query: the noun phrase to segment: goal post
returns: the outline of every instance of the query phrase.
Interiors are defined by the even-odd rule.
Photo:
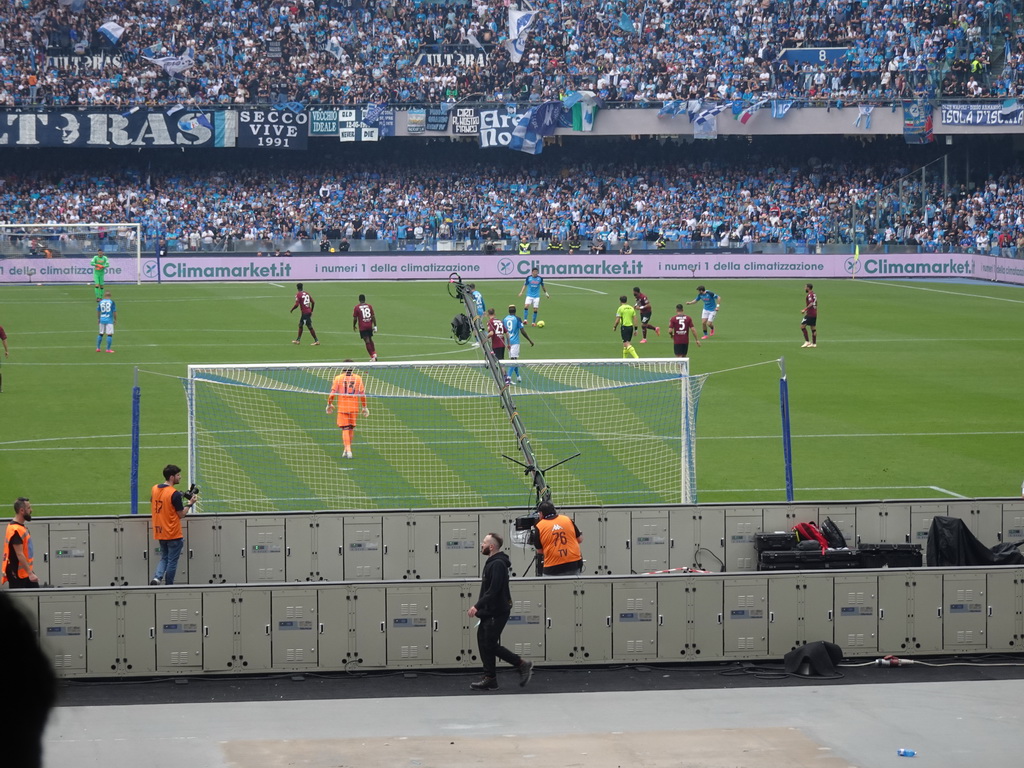
[[[532,505],[533,484],[519,463],[518,439],[496,391],[494,379],[483,361],[236,365],[190,365],[185,385],[188,413],[189,477],[201,487],[205,513],[329,510],[506,508]],[[695,453],[697,404],[706,375],[691,376],[686,358],[632,360],[517,360],[519,382],[512,383],[513,402],[541,470],[549,470],[545,476],[555,503],[561,506],[692,503],[696,501]],[[350,459],[345,457],[344,432],[338,425],[338,412],[354,413]],[[336,397],[331,414],[325,413],[329,395],[337,377],[344,397],[355,397],[348,405]],[[358,390],[363,389],[368,414],[363,412]],[[512,361],[502,362],[508,372]]]
[[[89,222],[91,223],[0,224],[0,258],[33,258],[48,259],[71,258],[90,258],[100,251],[113,259],[123,258],[131,260],[131,269],[125,269],[120,282],[142,282],[142,224],[130,222]]]

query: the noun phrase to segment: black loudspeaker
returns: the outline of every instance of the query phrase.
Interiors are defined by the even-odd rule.
[[[843,651],[838,645],[825,641],[816,641],[795,649],[786,654],[784,658],[785,671],[790,674],[808,677],[832,677],[839,676],[835,666],[841,662],[843,655]]]

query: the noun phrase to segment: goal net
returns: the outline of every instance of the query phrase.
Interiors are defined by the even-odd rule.
[[[60,264],[61,259],[89,259],[101,250],[111,261],[107,278],[112,282],[140,282],[142,275],[141,255],[142,249],[141,224],[124,222],[114,223],[93,222],[73,224],[63,223],[35,224],[20,224],[0,223],[0,258],[31,260],[17,272],[40,282],[87,282],[93,275],[87,265]]]
[[[189,477],[202,487],[204,511],[213,513],[330,510],[521,507],[532,503],[533,483],[522,467],[504,457],[522,460],[518,439],[499,398],[495,380],[483,361],[451,362],[190,366],[186,387],[189,416]],[[695,502],[695,424],[699,395],[705,376],[689,376],[687,359],[617,360],[579,361],[516,361],[522,381],[512,384],[512,395],[520,421],[557,504],[566,506]],[[360,377],[369,414],[357,413],[349,459],[344,454],[342,430],[325,410],[334,379],[349,370]]]

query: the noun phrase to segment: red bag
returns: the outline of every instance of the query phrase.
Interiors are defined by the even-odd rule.
[[[822,552],[825,552],[829,546],[826,538],[814,522],[798,523],[792,529],[798,540],[812,540],[816,541],[820,544]]]

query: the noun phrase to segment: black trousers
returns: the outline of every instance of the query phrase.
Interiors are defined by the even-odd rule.
[[[481,619],[477,631],[478,646],[485,677],[496,678],[496,658],[499,658],[513,666],[518,666],[522,661],[521,657],[500,645],[501,634],[508,620],[508,614]]]

